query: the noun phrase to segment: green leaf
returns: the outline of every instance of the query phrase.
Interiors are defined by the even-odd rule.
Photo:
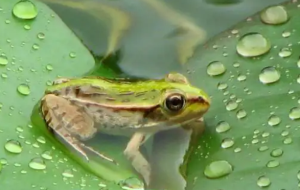
[[[299,181],[297,176],[299,169],[298,164],[300,160],[298,155],[299,145],[299,98],[299,43],[300,39],[298,33],[300,27],[298,19],[300,15],[298,2],[290,2],[278,7],[274,7],[253,16],[227,31],[220,34],[197,50],[196,54],[190,61],[186,68],[188,76],[193,84],[200,86],[211,95],[212,104],[209,113],[205,116],[206,126],[205,134],[200,138],[195,150],[192,154],[187,166],[188,178],[187,190],[196,189],[241,189],[250,190],[259,189],[263,186],[269,186],[269,189],[297,189]],[[232,173],[224,163],[211,164],[217,161],[227,161],[232,167]]]
[[[0,179],[2,189],[10,189],[12,185],[17,189],[46,188],[77,189],[81,187],[88,189],[99,188],[99,184],[105,182],[97,177],[114,182],[120,182],[136,175],[126,164],[120,167],[116,167],[111,164],[93,160],[89,163],[74,156],[69,157],[72,153],[54,138],[46,129],[44,122],[38,114],[37,103],[42,96],[46,86],[50,84],[57,76],[70,77],[82,76],[90,72],[95,65],[94,59],[89,52],[53,11],[43,4],[37,1],[23,1],[15,8],[17,1],[13,0],[1,0],[0,19],[1,36],[0,45],[0,73],[1,77],[0,84],[0,122],[0,143],[4,148],[0,149],[1,170]],[[34,123],[30,124],[31,114]],[[112,185],[112,189],[117,189],[116,185]],[[37,16],[33,11],[37,9]],[[31,3],[27,7],[26,3]]]

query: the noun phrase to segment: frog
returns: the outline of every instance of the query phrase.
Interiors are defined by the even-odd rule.
[[[115,160],[95,149],[86,145],[86,141],[96,137],[96,133],[101,133],[118,136],[128,136],[129,140],[123,152],[126,157],[136,172],[141,175],[146,185],[149,185],[151,180],[151,167],[149,162],[141,152],[140,147],[153,135],[161,131],[173,129],[182,126],[187,126],[195,121],[203,121],[203,115],[209,110],[210,104],[210,98],[205,91],[191,84],[184,75],[176,72],[171,72],[159,79],[130,80],[130,78],[109,78],[89,76],[74,78],[58,78],[54,80],[52,85],[47,87],[41,100],[41,112],[49,130],[53,132],[60,137],[77,152],[89,162],[88,150],[101,158],[113,163],[118,164]]]

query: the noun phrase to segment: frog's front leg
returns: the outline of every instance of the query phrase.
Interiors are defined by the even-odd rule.
[[[140,174],[141,174],[145,181],[147,186],[150,184],[151,170],[150,164],[149,163],[142,154],[139,149],[140,147],[152,134],[145,133],[141,132],[136,132],[131,138],[127,145],[126,150],[125,148],[124,153],[127,158],[131,163],[135,170]]]
[[[84,148],[89,150],[101,157],[112,162],[115,162],[113,160],[95,150],[91,147],[87,146],[79,141],[77,138],[81,140],[87,140],[93,137],[98,130],[94,127],[94,122],[92,118],[81,109],[73,104],[69,101],[61,97],[54,95],[50,94],[44,96],[41,103],[42,107],[42,113],[48,126],[49,127],[64,140],[73,148],[86,158],[88,160],[89,160],[88,156],[84,150]]]

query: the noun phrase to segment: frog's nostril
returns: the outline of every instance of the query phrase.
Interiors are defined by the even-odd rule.
[[[200,103],[205,103],[205,99],[204,101],[203,97],[199,96],[198,98]]]

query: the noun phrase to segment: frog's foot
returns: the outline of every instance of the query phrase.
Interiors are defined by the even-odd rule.
[[[150,183],[151,172],[151,168],[149,162],[147,161],[139,150],[139,147],[145,142],[146,138],[146,134],[138,132],[134,134],[131,139],[127,145],[126,150],[125,148],[124,153],[127,158],[131,163],[135,170],[143,177],[145,182],[148,187]]]
[[[44,116],[46,122],[49,128],[51,129],[73,148],[83,156],[89,161],[89,158],[84,150],[84,148],[89,150],[96,154],[102,158],[112,162],[114,162],[113,160],[96,151],[92,148],[85,145],[78,140],[75,136],[78,136],[80,140],[85,140],[89,139],[93,137],[97,131],[95,127],[93,121],[86,113],[81,111],[81,109],[76,106],[72,104],[67,100],[63,98],[51,94],[43,96],[45,97],[42,100],[42,112]]]

